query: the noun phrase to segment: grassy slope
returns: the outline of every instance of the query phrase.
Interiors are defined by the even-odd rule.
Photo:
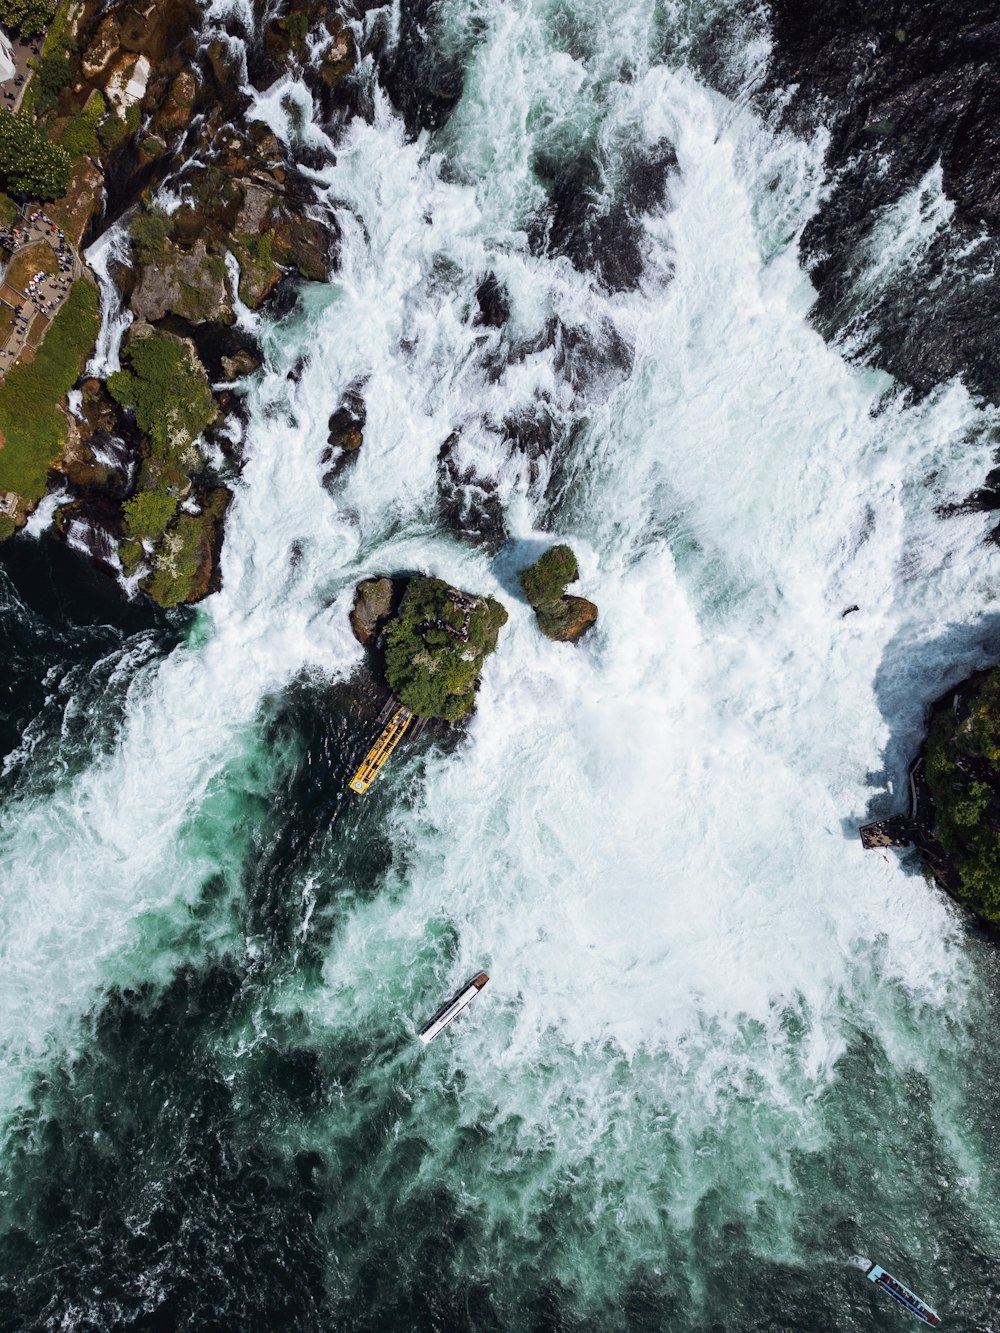
[[[0,491],[14,491],[30,502],[37,501],[45,493],[49,469],[57,460],[68,430],[66,420],[59,407],[62,398],[74,385],[95,342],[99,326],[97,289],[91,281],[76,281],[64,306],[60,309],[32,363],[15,365],[0,386],[0,428],[5,442],[0,452]]]

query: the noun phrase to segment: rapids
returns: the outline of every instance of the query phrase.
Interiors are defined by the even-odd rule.
[[[823,144],[776,133],[739,95],[767,62],[766,31],[750,27],[724,51],[729,97],[700,73],[718,11],[577,0],[447,1],[425,34],[461,73],[461,95],[443,123],[412,137],[379,81],[379,10],[358,26],[365,114],[334,131],[317,120],[306,83],[290,78],[253,98],[249,113],[308,154],[318,206],[337,218],[340,262],[328,285],[305,287],[292,314],[259,325],[266,366],[247,390],[246,462],[227,521],[222,590],[191,616],[97,632],[63,609],[29,607],[15,561],[0,610],[46,669],[44,697],[15,671],[7,696],[23,700],[3,785],[0,1113],[5,1131],[1,1307],[10,1327],[893,1329],[901,1316],[860,1279],[851,1256],[865,1252],[911,1284],[957,1328],[987,1329],[1000,1221],[996,957],[908,860],[861,853],[857,823],[906,803],[905,775],[929,701],[996,653],[995,559],[984,514],[940,514],[979,485],[991,466],[998,415],[953,381],[918,403],[861,362],[866,294],[885,290],[903,246],[950,222],[932,180],[894,218],[855,286],[850,339],[828,346],[808,323],[812,292],[796,242],[824,191]],[[511,611],[465,738],[410,745],[364,802],[343,793],[377,706],[346,618],[360,576],[418,568],[499,597]],[[518,591],[517,573],[554,539],[571,541],[601,618],[578,647],[544,641]],[[360,455],[331,479],[322,460],[329,413],[360,384],[368,414]],[[480,966],[493,978],[475,1005],[426,1052],[412,1040],[421,1020]],[[502,329],[478,321],[476,292],[491,271],[510,300]],[[214,4],[205,22],[238,48],[249,36],[243,8]],[[107,320],[94,365],[113,367],[124,322],[104,280]]]

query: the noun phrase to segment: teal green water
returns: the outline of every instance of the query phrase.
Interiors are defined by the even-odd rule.
[[[268,362],[248,392],[247,460],[228,521],[222,589],[190,618],[118,624],[75,566],[52,574],[75,594],[47,599],[26,538],[3,550],[10,742],[2,805],[0,1325],[14,1329],[895,1330],[907,1318],[864,1280],[857,1256],[879,1260],[967,1333],[995,1328],[1000,1214],[997,955],[921,877],[914,862],[863,855],[854,830],[870,809],[897,808],[927,702],[989,656],[996,577],[982,516],[939,517],[989,470],[995,415],[952,384],[914,406],[814,334],[795,241],[822,184],[822,146],[780,136],[704,80],[713,54],[731,92],[762,66],[767,45],[752,23],[719,48],[716,10],[526,3],[442,7],[426,32],[465,82],[449,119],[412,142],[366,66],[372,113],[343,127],[335,163],[315,170],[318,196],[338,212],[339,271],[260,331]],[[511,612],[466,734],[415,740],[362,802],[344,790],[383,700],[346,625],[355,581],[372,573],[418,568],[501,598]],[[597,629],[576,648],[540,638],[516,575],[552,539],[571,541],[581,560],[580,590],[601,606]],[[365,445],[351,466],[324,480],[327,419],[351,385],[366,401]],[[305,86],[293,82],[258,98],[252,110],[294,145],[322,143]],[[428,1049],[415,1040],[420,1023],[480,967],[492,977],[478,1001]],[[511,308],[503,328],[477,321],[476,290],[494,272]]]

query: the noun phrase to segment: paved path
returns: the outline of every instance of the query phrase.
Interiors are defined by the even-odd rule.
[[[0,229],[0,243],[8,243],[15,256],[31,246],[44,242],[52,249],[60,269],[56,275],[45,274],[37,278],[29,272],[24,291],[8,288],[1,300],[15,311],[15,328],[0,350],[0,380],[15,363],[26,345],[37,346],[50,322],[68,295],[73,281],[82,271],[82,266],[69,241],[45,213],[36,209],[10,229]],[[38,315],[45,317],[39,325]]]
[[[10,38],[15,69],[14,76],[0,87],[2,95],[1,106],[14,111],[19,109],[28,85],[28,81],[32,72],[29,67],[28,61],[40,55],[44,34],[34,39]],[[20,85],[16,84],[19,77],[22,81]]]

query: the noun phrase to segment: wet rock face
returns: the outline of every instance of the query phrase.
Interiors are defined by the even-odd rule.
[[[565,595],[561,600],[558,613],[538,613],[539,626],[548,638],[556,641],[573,642],[580,638],[596,621],[598,614],[598,607],[592,602],[584,598],[573,595]]]
[[[832,194],[805,230],[801,246],[821,296],[814,316],[826,336],[849,332],[850,291],[864,248],[887,212],[940,161],[944,193],[956,207],[952,237],[941,237],[924,256],[914,256],[912,274],[902,273],[867,318],[868,328],[878,327],[877,344],[864,350],[866,357],[921,392],[959,372],[970,387],[1000,402],[1000,385],[991,312],[1000,304],[1000,279],[988,257],[1000,236],[1000,83],[994,75],[1000,44],[1000,11],[988,0],[959,0],[945,7],[923,0],[902,8],[885,0],[834,0],[820,10],[789,0],[771,0],[771,23],[774,42],[769,82],[771,90],[797,84],[782,120],[800,133],[822,123],[832,131],[827,163],[837,178]],[[989,239],[979,253],[962,254],[969,241],[985,228]],[[932,303],[924,299],[925,289],[945,275]]]
[[[446,55],[433,0],[402,0],[399,17],[398,40],[384,49],[379,58],[380,77],[384,88],[403,117],[408,133],[415,137],[422,130],[435,131],[445,124],[462,94],[464,78],[463,62],[460,54]]]
[[[374,641],[397,610],[405,590],[406,580],[381,577],[362,581],[357,585],[354,603],[350,616],[351,627],[356,639],[364,646]]]
[[[489,273],[479,285],[476,295],[478,310],[475,320],[476,323],[496,328],[502,327],[506,322],[510,313],[510,303],[506,292],[493,273]]]
[[[575,159],[539,154],[533,163],[536,174],[549,188],[549,205],[533,219],[528,229],[529,241],[535,253],[549,252],[567,257],[577,270],[591,273],[609,291],[634,290],[642,276],[645,260],[643,216],[665,201],[670,171],[676,166],[676,156],[670,144],[662,143],[646,155],[633,154],[623,160],[618,181],[607,180],[607,171],[591,157],[583,155]]]
[[[234,318],[227,282],[225,264],[220,256],[208,254],[204,241],[199,240],[186,252],[166,241],[158,263],[144,267],[138,284],[131,297],[131,308],[138,319],[152,323],[172,312],[194,324],[209,322],[229,324]]]
[[[349,390],[345,395],[340,405],[329,418],[329,428],[328,443],[331,448],[339,449],[346,453],[353,453],[363,444],[363,434],[366,418],[366,410],[363,396],[357,390]]]

